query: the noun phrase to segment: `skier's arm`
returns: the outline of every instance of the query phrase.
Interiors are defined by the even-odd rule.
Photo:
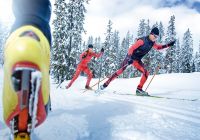
[[[93,53],[93,56],[98,58],[103,55],[104,51],[104,48],[102,48],[100,53]]]
[[[128,55],[132,55],[132,54],[136,49],[144,44],[144,41],[140,39],[136,41],[128,50]]]
[[[84,59],[87,55],[87,52],[83,52],[80,56],[80,60]]]
[[[99,52],[101,53],[93,53],[92,55],[97,58],[98,58],[103,55],[103,52]]]
[[[166,48],[174,45],[175,41],[173,41],[165,45],[161,45],[154,43],[154,46],[153,47],[158,50]]]
[[[169,47],[166,45],[162,45],[154,43],[153,48],[155,48],[155,49],[159,50]]]

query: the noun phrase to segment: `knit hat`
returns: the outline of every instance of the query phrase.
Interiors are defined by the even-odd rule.
[[[94,45],[90,44],[89,43],[88,48],[93,48],[93,46]]]
[[[158,36],[159,34],[159,29],[156,27],[155,27],[151,30],[150,34],[153,34]]]

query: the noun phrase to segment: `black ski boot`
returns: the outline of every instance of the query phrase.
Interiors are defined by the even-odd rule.
[[[90,90],[91,90],[93,89],[89,86],[87,85],[86,84],[85,89]]]
[[[146,92],[141,89],[137,88],[136,93],[137,96],[149,96],[148,92]]]

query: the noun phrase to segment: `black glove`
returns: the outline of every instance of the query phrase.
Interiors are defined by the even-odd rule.
[[[104,52],[104,48],[101,48],[101,52]]]
[[[87,57],[87,55],[83,55],[82,58],[83,59]]]
[[[133,59],[129,59],[128,62],[129,65],[133,63]]]
[[[176,40],[172,41],[171,42],[166,45],[168,46],[174,46],[174,45],[176,41]]]

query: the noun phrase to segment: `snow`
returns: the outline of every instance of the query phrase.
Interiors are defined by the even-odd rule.
[[[110,84],[101,95],[97,96],[93,91],[88,91],[83,93],[86,81],[86,77],[79,77],[69,90],[57,88],[52,79],[51,84],[51,94],[52,110],[44,123],[34,130],[33,139],[36,140],[103,140],[183,140],[196,140],[200,139],[200,87],[199,85],[200,73],[188,73],[186,74],[170,74],[156,75],[147,91],[152,95],[167,97],[171,97],[172,99],[145,97],[139,97],[134,95],[136,87],[140,80],[140,78],[123,79],[117,79]],[[0,101],[0,140],[8,140],[10,132],[3,120],[2,113],[2,101]],[[0,90],[2,87],[3,71],[0,69]],[[181,100],[178,99],[199,99],[195,101]],[[70,81],[65,81],[61,86],[63,87]],[[97,79],[93,79],[91,85],[97,81]],[[148,83],[153,76],[150,76],[147,82]],[[2,99],[2,89],[0,92],[0,96]]]

